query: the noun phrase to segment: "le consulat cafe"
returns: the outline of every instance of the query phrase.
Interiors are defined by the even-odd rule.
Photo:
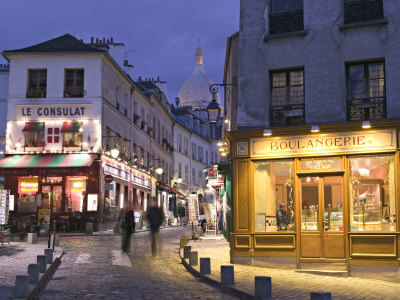
[[[45,104],[35,105],[15,104],[9,102],[6,138],[6,148],[5,157],[0,160],[0,175],[4,175],[4,184],[12,196],[13,202],[10,208],[10,216],[20,223],[24,223],[27,216],[37,220],[45,217],[45,222],[58,216],[66,218],[76,212],[104,220],[108,219],[106,213],[122,208],[129,201],[133,201],[142,194],[147,195],[151,193],[152,177],[107,152],[102,151],[101,142],[102,132],[101,125],[100,110],[95,102],[86,104]],[[103,178],[107,175],[113,182],[106,183]],[[137,191],[139,196],[133,195],[132,190]]]
[[[282,127],[264,130],[258,129],[228,132],[233,169],[232,174],[232,218],[233,222],[230,243],[231,262],[252,265],[311,270],[332,270],[356,276],[383,276],[389,280],[400,281],[400,226],[398,221],[400,202],[400,169],[399,158],[400,120],[384,120],[378,121],[350,123],[321,125],[310,132],[311,126]]]

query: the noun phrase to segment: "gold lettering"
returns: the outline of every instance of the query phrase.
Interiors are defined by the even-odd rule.
[[[343,139],[341,138],[335,138],[335,145],[336,147],[341,146],[342,146],[341,140]]]
[[[325,145],[328,147],[332,147],[333,143],[333,142],[332,138],[327,138],[325,141]]]
[[[351,137],[344,137],[344,146],[348,145],[347,144],[348,142],[350,146],[351,144]]]
[[[358,145],[365,145],[365,141],[364,140],[365,136],[358,136],[357,139]]]
[[[315,147],[313,145],[313,143],[311,139],[308,141],[307,148],[311,147],[309,148],[311,148]]]
[[[271,150],[278,150],[277,142],[271,142]]]

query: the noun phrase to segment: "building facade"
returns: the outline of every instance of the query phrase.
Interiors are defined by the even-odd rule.
[[[398,99],[398,68],[400,60],[397,50],[400,40],[395,33],[400,21],[397,13],[400,4],[393,0],[359,1],[336,0],[332,1],[266,1],[242,0],[239,39],[239,51],[237,131],[229,132],[232,167],[232,209],[231,262],[316,270],[336,270],[347,271],[354,275],[399,281],[400,236],[399,217],[400,182],[399,153],[400,105]]]

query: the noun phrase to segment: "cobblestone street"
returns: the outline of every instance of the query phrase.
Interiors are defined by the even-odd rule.
[[[47,284],[37,296],[36,299],[235,299],[219,290],[200,282],[185,270],[180,261],[177,251],[179,247],[179,237],[186,232],[188,228],[177,227],[161,230],[160,235],[162,242],[162,251],[159,259],[155,260],[151,258],[149,232],[136,233],[132,238],[131,247],[129,258],[120,252],[121,236],[62,237],[59,244],[65,251],[62,261],[55,273]]]

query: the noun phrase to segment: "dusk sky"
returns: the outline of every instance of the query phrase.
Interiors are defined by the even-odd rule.
[[[206,72],[215,83],[222,83],[224,67],[227,38],[239,30],[239,0],[71,0],[65,1],[43,0],[2,0],[1,4],[0,31],[0,51],[27,47],[69,33],[76,32],[78,38],[90,43],[90,37],[107,38],[113,37],[115,42],[125,43],[127,54],[127,58],[134,68],[130,74],[136,79],[140,76],[147,78],[160,76],[161,80],[168,82],[168,91],[169,101],[173,102],[186,78],[191,75],[194,65],[194,52],[199,39],[204,52],[204,67]],[[0,63],[6,63],[5,59],[1,56]]]

